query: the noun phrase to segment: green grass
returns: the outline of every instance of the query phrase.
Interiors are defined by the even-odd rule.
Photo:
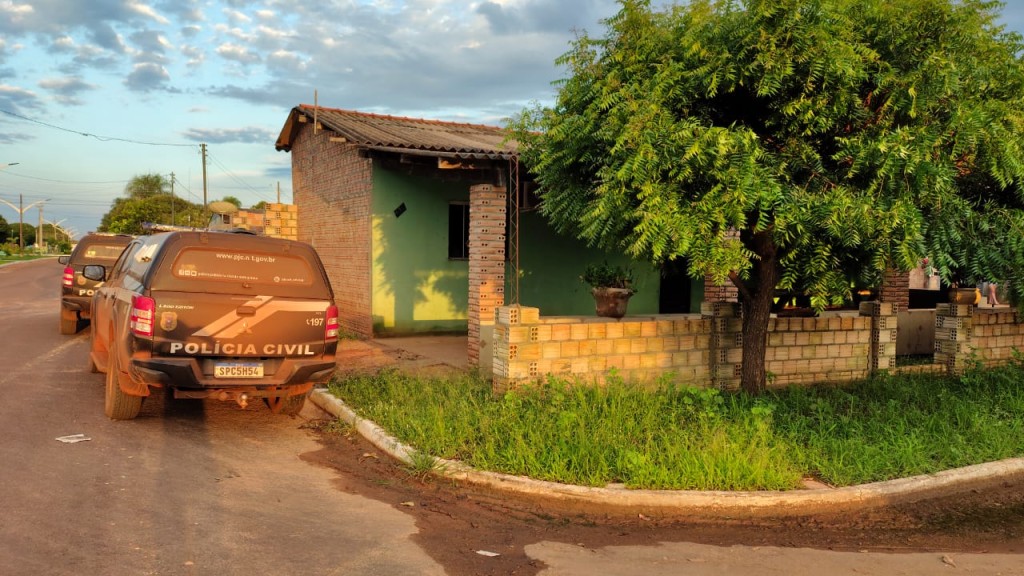
[[[0,264],[3,264],[12,262],[27,261],[36,259],[59,256],[55,254],[8,254],[0,257]]]
[[[841,387],[792,388],[755,397],[673,384],[668,380],[646,389],[616,380],[604,387],[574,386],[556,379],[499,396],[492,395],[489,381],[470,376],[449,379],[421,378],[390,372],[335,380],[329,389],[354,409],[426,455],[462,461],[476,468],[586,486],[621,483],[631,488],[747,490],[793,489],[808,475],[835,485],[849,485],[927,473],[1024,454],[1024,366],[1019,362],[996,370],[973,370],[961,379],[926,375],[884,376]],[[428,459],[416,468],[427,468]]]

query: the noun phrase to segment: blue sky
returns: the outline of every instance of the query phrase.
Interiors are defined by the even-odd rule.
[[[553,61],[567,50],[576,30],[602,31],[600,20],[617,12],[615,0],[254,0],[0,0],[0,199],[25,205],[44,200],[42,218],[82,233],[93,230],[132,176],[153,173],[176,176],[175,194],[201,203],[203,195],[200,143],[208,144],[208,200],[235,195],[247,206],[266,199],[291,202],[290,154],[274,151],[274,142],[292,106],[312,102],[316,91],[320,105],[379,113],[496,125],[532,101],[551,102],[553,82],[563,75]],[[1010,0],[1002,13],[1008,28],[1024,32],[1024,0]],[[18,222],[18,212],[0,202],[0,214],[9,222]],[[24,211],[25,222],[38,224],[38,207]]]

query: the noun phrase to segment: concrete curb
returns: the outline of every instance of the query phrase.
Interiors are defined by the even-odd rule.
[[[758,516],[811,514],[822,510],[859,509],[915,501],[933,494],[965,489],[992,483],[1009,476],[1024,473],[1024,458],[1015,458],[924,475],[851,487],[762,492],[641,490],[612,487],[597,488],[569,485],[504,474],[476,470],[458,461],[438,459],[439,473],[445,477],[506,492],[572,502],[583,502],[616,508],[655,510],[665,513],[688,514],[704,516]],[[378,448],[402,462],[410,463],[416,450],[392,437],[373,422],[359,417],[348,406],[325,390],[316,389],[310,399],[320,408],[352,425],[359,433]]]

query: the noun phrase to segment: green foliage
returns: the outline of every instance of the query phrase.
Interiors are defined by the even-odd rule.
[[[621,265],[612,265],[605,262],[601,264],[590,264],[586,266],[583,273],[580,278],[585,283],[592,287],[597,288],[601,287],[608,288],[612,288],[629,289],[635,292],[632,285],[634,281],[633,275],[631,270]]]
[[[128,199],[144,199],[170,193],[170,181],[163,176],[158,174],[146,174],[134,176],[125,187],[125,194]]]
[[[242,204],[241,200],[236,197],[228,195],[223,197],[221,201],[228,202],[234,204],[237,208],[241,208]]]
[[[136,176],[126,187],[126,197],[117,198],[113,201],[110,211],[103,215],[98,231],[139,235],[145,233],[143,223],[171,224],[181,226],[206,227],[210,217],[208,213],[202,206],[169,194],[169,187],[166,194],[161,192],[167,185],[161,175],[153,175]]]
[[[655,12],[647,0],[620,0],[622,11],[607,21],[604,38],[581,35],[558,63],[568,68],[553,108],[527,108],[509,123],[524,161],[541,185],[541,211],[556,229],[654,263],[685,258],[692,276],[736,283],[748,319],[780,289],[808,294],[817,307],[843,302],[852,285],[877,285],[886,267],[909,270],[925,255],[934,258],[943,277],[1018,278],[1024,268],[1021,230],[1024,196],[1018,184],[1024,174],[1024,80],[1021,37],[995,25],[999,3],[976,0],[818,0],[696,0]],[[764,388],[763,359],[745,351],[744,362],[761,362],[759,373],[744,371],[744,389]],[[767,315],[744,328],[755,331],[744,347],[755,346],[767,324]]]
[[[10,231],[8,222],[0,215],[0,244],[6,243],[10,236]]]
[[[36,236],[36,230],[34,226],[27,222],[21,223],[16,222],[7,224],[7,237],[9,241],[16,245],[21,246],[23,238],[23,245],[26,247],[34,245]]]
[[[991,370],[974,369],[961,379],[926,375],[884,377],[840,387],[798,387],[755,397],[674,384],[670,378],[645,389],[614,378],[604,387],[580,386],[556,379],[493,396],[489,380],[465,376],[448,379],[414,377],[396,371],[334,379],[329,392],[421,453],[408,464],[411,473],[421,475],[437,470],[435,457],[460,460],[479,469],[589,486],[619,483],[638,489],[693,489],[756,490],[797,488],[804,477],[814,476],[838,486],[910,476],[1024,455],[1024,360],[1017,358],[1011,365]]]

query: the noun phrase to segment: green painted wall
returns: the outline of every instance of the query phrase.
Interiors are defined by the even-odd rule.
[[[581,241],[555,233],[538,212],[525,212],[520,215],[519,303],[525,306],[538,307],[543,316],[576,315],[593,315],[594,303],[589,287],[579,280],[587,264],[605,262],[628,266],[633,270],[637,292],[629,301],[628,314],[658,314],[660,273],[649,264],[632,262],[626,256],[611,254],[588,247]],[[511,304],[513,274],[509,273],[506,279],[506,301]]]
[[[376,166],[373,173],[372,217],[373,221],[372,252],[373,257],[371,306],[375,334],[386,335],[438,332],[465,332],[467,328],[468,282],[468,260],[448,260],[448,208],[450,202],[468,202],[471,183],[404,174]],[[588,287],[578,279],[588,263],[606,261],[630,266],[634,270],[637,292],[630,300],[628,314],[657,314],[659,310],[660,273],[649,264],[632,262],[628,258],[589,248],[581,241],[556,234],[537,212],[525,212],[520,217],[519,304],[538,307],[543,315],[590,315],[594,313],[594,303]],[[691,287],[691,310],[698,310],[703,293],[703,282],[692,282]],[[511,304],[512,276],[510,272],[506,279],[506,303]],[[406,210],[397,218],[393,210],[404,203]]]
[[[443,182],[436,179],[408,175],[376,167],[373,172],[372,217],[373,221],[372,309],[374,332],[378,334],[403,334],[433,332],[466,332],[467,326],[468,284],[468,260],[448,260],[448,209],[450,201],[468,202],[469,184],[457,181]],[[407,209],[397,218],[393,210],[404,203]]]

